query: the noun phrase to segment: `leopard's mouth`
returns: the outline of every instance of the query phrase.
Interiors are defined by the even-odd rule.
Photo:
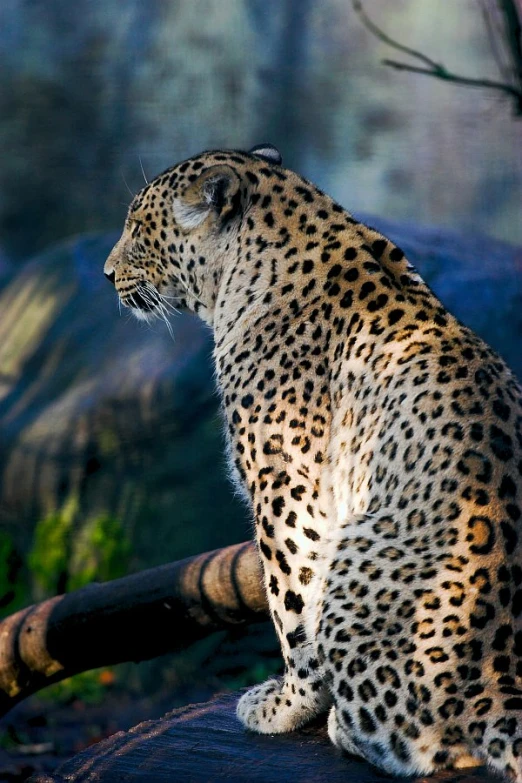
[[[158,309],[160,305],[160,295],[156,288],[148,282],[144,282],[137,286],[132,293],[126,293],[121,301],[124,306],[136,311],[143,313],[151,313]]]
[[[179,313],[172,300],[173,298],[161,293],[155,286],[147,281],[142,281],[136,285],[132,292],[125,292],[125,295],[119,299],[123,305],[131,310],[138,320],[143,321],[149,324],[156,318],[164,322],[171,337],[173,337],[172,327],[170,323],[171,316]]]

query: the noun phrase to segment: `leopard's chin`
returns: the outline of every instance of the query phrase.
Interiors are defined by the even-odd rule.
[[[147,323],[148,325],[151,321],[154,313],[153,311],[145,311],[139,308],[131,307],[132,314],[138,321]]]
[[[134,291],[130,294],[126,293],[125,297],[121,298],[121,302],[125,307],[129,308],[138,319],[142,321],[149,321],[151,317],[158,313],[160,302],[160,296],[155,286],[147,282],[138,285]]]

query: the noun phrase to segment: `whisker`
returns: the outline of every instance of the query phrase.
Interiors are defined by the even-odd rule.
[[[123,172],[123,170],[121,170],[121,175],[125,185],[132,198],[134,198],[134,194],[130,188],[125,178],[125,176]],[[129,205],[124,205],[127,206]]]
[[[162,303],[167,310],[173,314],[180,315],[181,311],[172,303],[162,297],[161,300]]]
[[[166,316],[165,317],[164,315],[163,320],[166,326],[170,336],[173,341],[174,339],[174,335],[171,323],[170,322]]]
[[[171,296],[164,294],[158,292],[158,294],[162,299],[167,300],[179,300],[179,296]]]
[[[174,297],[167,297],[166,295],[162,294],[153,286],[147,281],[143,284],[143,288],[149,292],[150,297],[154,303],[166,312],[171,312],[177,314],[181,314],[180,311],[175,308],[174,305],[167,301],[169,299],[174,299]]]
[[[165,323],[170,335],[173,340],[174,336],[172,326],[168,318],[169,314],[164,305],[160,300],[157,305],[158,311],[158,315]]]
[[[158,319],[164,321],[170,336],[174,341],[174,335],[171,323],[168,318],[169,314],[167,307],[167,303],[163,302],[161,295],[156,288],[146,281],[140,288],[140,294],[145,302],[153,308],[150,313],[150,316]]]
[[[168,319],[168,313],[165,309],[161,302],[157,302],[157,308],[155,312],[156,317],[164,322],[171,338],[174,340],[174,335],[170,321]]]
[[[178,282],[185,290],[188,295],[194,299],[205,309],[206,309],[206,307],[203,302],[199,299],[195,292],[190,290],[188,287],[180,277],[176,277],[176,282]]]
[[[169,312],[174,315],[181,315],[181,311],[174,306],[174,305],[169,302],[162,299],[161,302],[162,307],[168,312]]]
[[[145,174],[144,169],[142,162],[141,156],[139,154],[138,156],[142,173],[146,185],[148,185],[149,184],[147,178]]]
[[[158,291],[155,286],[148,282],[141,280],[132,293],[126,294],[123,300],[119,299],[120,311],[121,314],[121,304],[134,311],[133,315],[141,321],[145,321],[147,325],[151,328],[151,323],[156,319],[164,322],[167,329],[172,340],[175,340],[174,332],[169,317],[173,314],[181,314],[171,302],[167,301],[167,297]],[[142,304],[145,304],[150,310],[144,309]],[[176,297],[168,297],[174,299]],[[141,307],[138,303],[139,300]]]

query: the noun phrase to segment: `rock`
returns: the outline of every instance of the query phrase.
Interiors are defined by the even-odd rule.
[[[330,743],[323,720],[292,734],[264,736],[245,731],[235,716],[236,695],[226,695],[206,703],[193,705],[175,710],[159,720],[145,722],[126,732],[120,732],[84,751],[63,764],[53,776],[33,776],[29,783],[93,783],[97,781],[124,780],[128,783],[170,783],[174,780],[195,783],[222,781],[229,783],[295,783],[324,783],[378,783],[391,778],[357,758],[342,756]],[[439,780],[448,783],[492,783],[497,779],[481,769],[442,772],[438,775],[408,778],[409,783],[434,783]]]
[[[55,247],[22,267],[0,291],[0,367],[0,436],[3,446],[0,458],[0,533],[8,536],[22,560],[31,562],[34,598],[98,579],[104,579],[243,540],[250,535],[246,511],[238,503],[226,478],[218,406],[210,365],[211,339],[208,331],[196,318],[186,315],[173,318],[174,341],[160,321],[150,330],[126,314],[119,318],[115,293],[102,274],[103,262],[116,236],[103,234],[80,237]],[[372,217],[366,219],[398,242],[448,307],[493,345],[522,376],[522,250],[494,240],[396,224]],[[114,545],[104,555],[104,537]]]
[[[429,284],[447,308],[463,322],[474,330],[502,356],[518,377],[522,379],[522,247],[516,246],[473,233],[465,234],[433,228],[396,223],[372,216],[359,216],[395,241]]]
[[[115,293],[102,274],[103,263],[116,237],[104,235],[76,238],[53,249],[24,266],[0,292],[0,367],[0,436],[3,446],[0,458],[0,533],[8,536],[24,559],[37,548],[32,564],[35,599],[98,578],[112,578],[124,572],[172,560],[249,536],[243,510],[234,498],[226,479],[217,404],[209,358],[211,345],[209,333],[196,318],[187,315],[173,319],[174,340],[160,322],[150,330],[125,313],[120,317]],[[110,541],[123,536],[119,563],[117,551],[102,551],[104,529]],[[54,559],[58,570],[67,570],[65,580],[48,572]],[[48,525],[42,524],[48,514],[55,513]],[[95,559],[100,557],[106,563],[100,570]]]

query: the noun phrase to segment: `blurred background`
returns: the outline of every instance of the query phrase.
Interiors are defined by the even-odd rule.
[[[384,57],[426,68],[426,64],[390,46],[368,23],[369,18],[387,36],[430,57],[458,76],[522,86],[522,60],[515,62],[521,32],[509,24],[520,0],[362,0],[362,13],[351,0],[51,0],[2,0],[0,7],[0,293],[0,611],[4,616],[47,596],[249,538],[252,528],[226,477],[220,421],[210,365],[211,337],[195,319],[185,314],[174,321],[174,341],[160,324],[153,330],[119,315],[114,292],[102,277],[103,262],[119,232],[132,194],[162,169],[205,148],[243,148],[270,141],[282,151],[284,164],[300,172],[399,243],[449,308],[487,339],[522,376],[522,118],[516,98],[501,90],[468,87],[382,65]],[[266,676],[280,665],[270,628],[213,638],[188,655],[82,675],[19,707],[0,733],[0,779],[23,779],[37,762],[21,760],[20,747],[42,746],[43,766],[106,733],[222,687],[238,687]]]

